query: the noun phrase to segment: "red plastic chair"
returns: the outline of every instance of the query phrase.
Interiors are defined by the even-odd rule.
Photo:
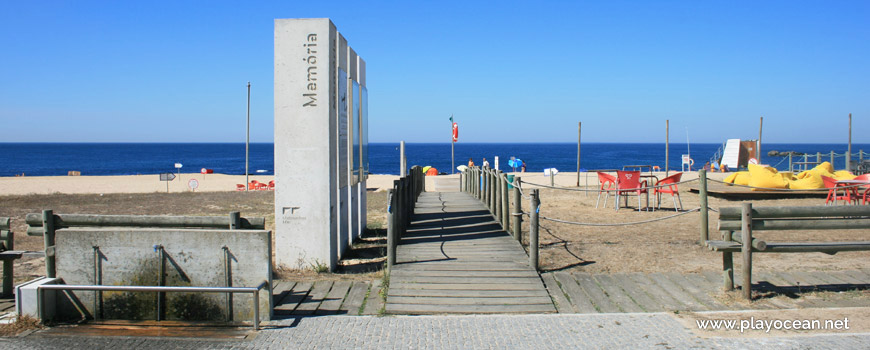
[[[616,177],[602,172],[597,172],[600,185],[598,194],[598,198],[596,202],[596,208],[598,208],[600,199],[602,192],[605,193],[605,197],[604,206],[606,208],[607,199],[610,191],[614,190],[616,185]]]
[[[617,171],[616,191],[615,204],[617,212],[619,208],[619,200],[620,196],[626,196],[629,194],[636,194],[638,198],[638,211],[641,211],[640,194],[647,194],[646,198],[647,202],[647,210],[649,210],[649,191],[644,187],[647,187],[647,180],[640,181],[640,171]],[[627,205],[627,197],[625,197],[626,207]]]
[[[657,201],[657,208],[661,207],[661,194],[671,194],[673,199],[675,211],[682,211],[682,205],[678,187],[676,183],[680,182],[682,173],[677,173],[661,180],[657,181],[653,190],[653,193]],[[679,207],[676,205],[679,199]],[[657,187],[666,185],[668,187]]]
[[[272,180],[268,183],[268,190],[275,190],[275,182],[276,181]]]
[[[248,189],[251,190],[257,190],[259,189],[259,185],[260,183],[256,180],[251,180],[249,184],[248,185]]]
[[[826,206],[831,202],[835,203],[839,200],[843,200],[847,203],[858,202],[859,196],[857,192],[857,187],[843,188],[843,192],[841,195],[839,190],[842,189],[837,186],[837,180],[826,176],[822,176],[825,187],[829,189],[825,204]]]
[[[862,200],[862,205],[866,205],[870,199],[870,185],[863,186],[857,187],[858,192],[863,191],[863,193],[859,194],[859,198],[855,201]],[[857,176],[854,180],[866,181],[870,182],[870,174],[864,174]]]
[[[239,191],[244,191],[245,189],[245,185],[243,184],[237,184],[236,186],[236,190]]]

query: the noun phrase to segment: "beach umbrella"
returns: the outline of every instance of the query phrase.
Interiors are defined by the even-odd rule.
[[[457,166],[456,169],[461,172],[464,172],[468,167],[465,165],[459,165],[461,166]]]

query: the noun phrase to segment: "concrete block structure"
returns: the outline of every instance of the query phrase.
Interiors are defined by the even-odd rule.
[[[57,275],[67,285],[104,285],[224,287],[255,287],[264,282],[272,283],[271,232],[263,230],[176,229],[131,228],[66,228],[56,232],[56,247]],[[103,292],[98,296],[94,291],[75,291],[74,294],[88,314],[111,319],[154,319],[156,314],[155,292]],[[166,293],[165,319],[225,320],[229,307],[226,293],[177,293]],[[235,294],[230,300],[234,321],[250,321],[253,315],[251,294]],[[269,320],[273,302],[270,293],[259,293],[260,320]],[[79,314],[74,308],[58,304],[58,315],[67,314],[75,317]],[[165,279],[160,282],[161,270]]]
[[[325,266],[332,270],[336,268],[339,260],[353,241],[360,236],[366,225],[365,183],[368,173],[367,91],[365,81],[365,63],[349,45],[346,39],[329,19],[279,19],[275,21],[274,95],[275,107],[275,177],[276,181],[275,208],[276,227],[275,234],[276,265],[292,268],[319,268]]]

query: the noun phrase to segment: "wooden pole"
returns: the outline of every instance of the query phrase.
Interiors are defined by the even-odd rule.
[[[407,176],[406,167],[405,146],[405,141],[400,141],[400,170],[399,175],[403,178],[406,174]]]
[[[516,240],[522,243],[521,234],[522,212],[521,205],[521,194],[519,186],[520,186],[520,177],[516,176],[514,177],[513,188],[514,217],[513,226],[513,235]]]
[[[734,289],[733,261],[733,253],[729,252],[722,252],[723,264],[723,287],[725,291],[730,291]],[[732,241],[732,233],[729,231],[721,231],[723,241]]]
[[[848,132],[848,144],[845,161],[846,161],[846,165],[845,169],[848,171],[851,171],[851,164],[852,142],[852,115],[853,114],[849,113]]]
[[[539,209],[540,203],[538,189],[531,189],[530,192],[531,196],[530,203],[530,227],[529,250],[530,267],[531,267],[536,271],[538,271],[538,244],[539,236],[538,238]]]
[[[395,233],[396,235],[394,212],[396,208],[395,207],[394,189],[388,189],[388,197],[387,220],[387,255],[388,269],[395,265],[396,256]]]
[[[699,171],[699,185],[700,213],[700,243],[703,247],[709,238],[708,208],[707,187],[707,181],[706,170],[702,168]]]
[[[506,231],[510,230],[510,198],[508,194],[508,187],[507,174],[502,174],[502,186],[501,190],[502,204],[502,215],[503,229]]]
[[[501,181],[501,176],[500,171],[494,171],[494,190],[495,194],[494,203],[494,213],[497,220],[502,225],[502,201],[501,196],[502,198],[501,188],[502,190]]]
[[[580,175],[581,153],[581,129],[582,123],[578,121],[578,131],[577,164],[577,179],[576,186],[579,187],[580,185]]]
[[[666,120],[666,155],[665,170],[666,172],[665,177],[669,176],[669,120]]]
[[[752,240],[752,204],[745,201],[742,205],[742,247],[741,251],[743,260],[743,295],[746,300],[751,300],[751,283],[752,261],[752,248],[751,244]]]
[[[761,150],[762,144],[762,131],[763,121],[763,117],[764,116],[760,117],[759,131],[759,135],[757,143],[756,152],[756,159],[758,160],[758,164],[763,164],[762,161],[762,153],[761,155],[762,149]]]

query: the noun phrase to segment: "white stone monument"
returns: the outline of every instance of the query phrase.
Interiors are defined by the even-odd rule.
[[[366,224],[366,194],[365,182],[368,172],[367,90],[365,80],[365,63],[348,44],[330,20],[325,19],[279,19],[275,21],[274,95],[275,107],[275,216],[276,220],[275,241],[276,265],[294,268],[309,268],[325,266],[334,271],[342,254],[361,233]]]

